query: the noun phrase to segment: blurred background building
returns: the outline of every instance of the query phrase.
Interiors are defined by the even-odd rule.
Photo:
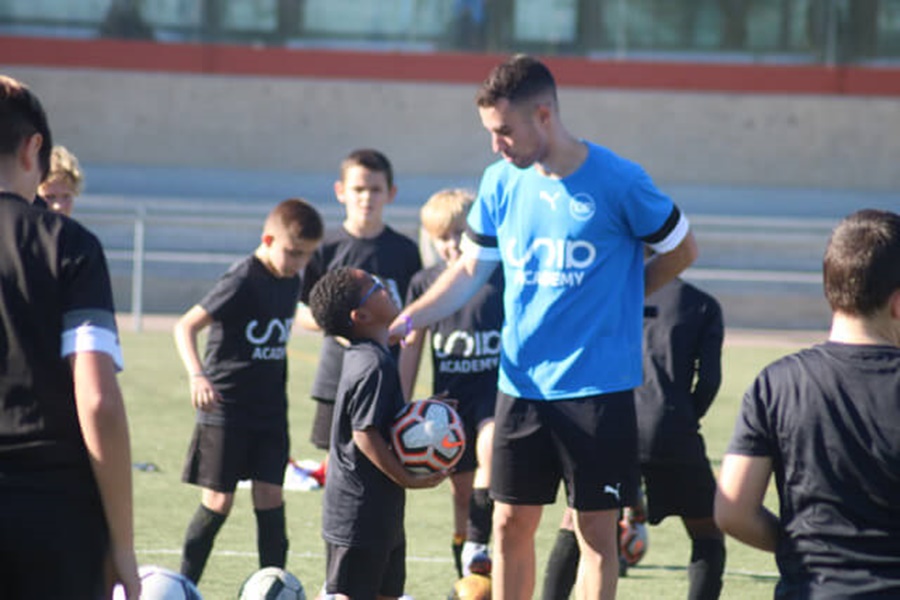
[[[675,58],[697,60],[820,62],[869,62],[900,59],[900,1],[896,0],[0,0],[0,31],[8,34],[82,38],[102,36],[175,42],[258,44],[289,47],[328,47],[419,52],[442,50],[509,52],[520,51],[545,54],[634,59]]]

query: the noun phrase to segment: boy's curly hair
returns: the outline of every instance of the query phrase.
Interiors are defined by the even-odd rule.
[[[309,307],[313,317],[321,329],[328,335],[352,338],[353,326],[350,314],[358,305],[362,294],[361,283],[352,277],[353,267],[340,267],[325,274],[312,288],[309,299]]]

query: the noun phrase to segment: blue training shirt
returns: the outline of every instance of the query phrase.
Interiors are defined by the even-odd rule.
[[[572,174],[560,180],[543,176],[533,166],[522,170],[502,160],[485,169],[477,199],[470,212],[463,251],[482,260],[501,260],[505,277],[504,310],[499,390],[515,397],[551,400],[583,397],[631,389],[642,384],[642,321],[644,290],[643,244],[647,244],[661,254],[676,248],[688,232],[688,222],[669,197],[659,191],[641,167],[597,145],[589,143],[587,160]]]

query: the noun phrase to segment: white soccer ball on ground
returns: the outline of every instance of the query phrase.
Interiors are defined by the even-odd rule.
[[[271,566],[260,569],[248,577],[241,586],[238,600],[306,600],[306,595],[302,584],[298,578],[286,570]]]
[[[139,566],[138,571],[142,585],[141,600],[202,600],[202,597],[194,584],[186,577],[174,571],[155,565]],[[113,591],[113,600],[125,600],[124,588],[118,584]]]
[[[462,422],[457,412],[447,403],[433,399],[411,401],[398,413],[391,429],[391,441],[393,449],[401,462],[408,470],[419,473],[428,473],[449,469],[456,465],[464,453],[466,441]]]

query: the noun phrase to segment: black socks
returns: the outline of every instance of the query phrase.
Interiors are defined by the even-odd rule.
[[[470,505],[469,518],[467,528],[467,541],[474,542],[480,544],[489,544],[492,526],[493,502],[489,495],[489,490],[486,488],[477,488],[473,490]]]
[[[254,510],[257,523],[257,540],[260,568],[272,566],[285,568],[288,545],[286,533],[284,504],[278,507],[264,510]]]
[[[726,554],[724,540],[713,538],[698,538],[693,541],[690,563],[688,567],[689,585],[688,600],[715,600],[719,598],[722,586],[722,577],[724,569]]]
[[[227,515],[214,512],[201,504],[195,513],[187,529],[183,550],[180,572],[195,583],[199,581],[212,548],[214,539],[225,520]]]
[[[577,539],[574,531],[566,529],[559,529],[555,543],[548,560],[543,587],[543,600],[568,600],[575,583],[580,555]]]

